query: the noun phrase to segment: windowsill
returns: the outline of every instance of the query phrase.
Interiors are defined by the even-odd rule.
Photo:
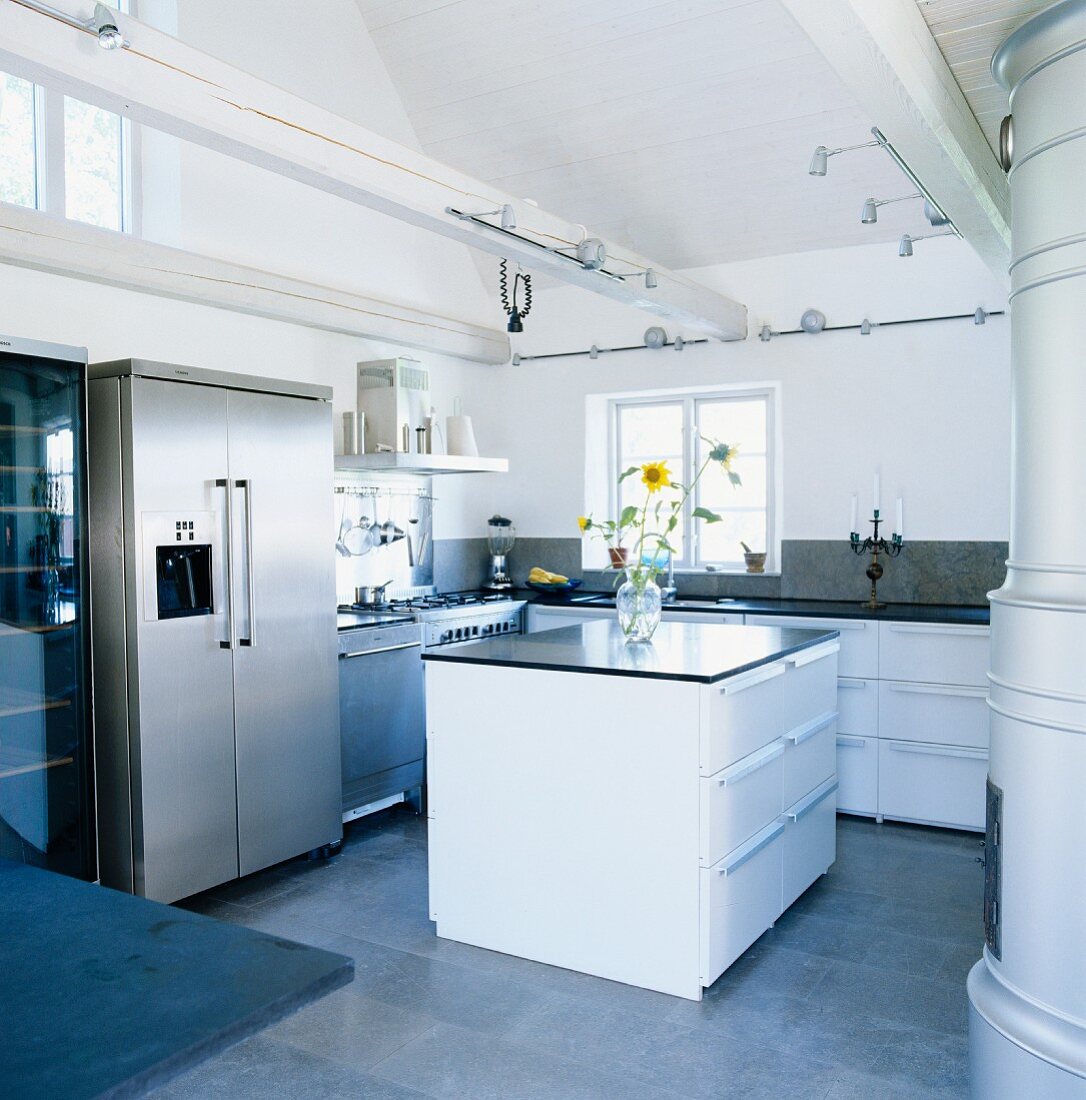
[[[782,577],[780,569],[767,569],[759,573],[752,573],[744,569],[716,569],[710,570],[702,568],[676,568],[673,574],[677,577],[685,576],[690,577]],[[601,564],[583,564],[582,569],[589,572],[607,573],[623,571]],[[658,575],[666,581],[667,573],[666,568]]]

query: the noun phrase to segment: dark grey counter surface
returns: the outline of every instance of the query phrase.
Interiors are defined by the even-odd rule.
[[[354,964],[345,957],[31,867],[0,860],[0,995],[6,1019],[0,1033],[0,1095],[9,1100],[138,1096],[351,980]]]
[[[710,684],[751,670],[796,652],[838,637],[837,631],[695,623],[660,623],[650,644],[627,644],[617,621],[600,621],[529,634],[503,636],[461,645],[444,646],[424,653],[422,660],[619,676],[632,676]]]
[[[989,607],[971,606],[912,604],[889,604],[885,609],[869,610],[858,602],[784,599],[687,599],[681,597],[665,605],[665,611],[708,612],[793,616],[817,618],[864,619],[892,621],[985,625],[989,624]],[[525,590],[524,596],[532,602],[545,605],[600,607],[614,607],[614,594],[610,592],[586,592],[582,588],[567,594],[547,594]]]

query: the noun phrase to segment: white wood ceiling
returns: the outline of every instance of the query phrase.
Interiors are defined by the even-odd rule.
[[[903,231],[924,232],[920,203],[909,202],[883,208],[877,226],[860,225],[860,208],[867,195],[889,199],[912,189],[883,151],[871,149],[831,159],[828,177],[812,178],[806,172],[812,148],[865,142],[872,124],[777,0],[356,0],[426,153],[449,163],[678,269],[780,253],[883,241],[890,250]]]
[[[1001,120],[1008,112],[1008,97],[991,76],[990,67],[991,57],[1000,44],[1030,16],[1052,4],[1053,0],[917,0],[921,12],[994,151],[998,149],[998,133]]]

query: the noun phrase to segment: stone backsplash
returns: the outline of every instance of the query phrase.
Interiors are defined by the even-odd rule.
[[[884,562],[885,574],[878,587],[880,598],[891,603],[986,605],[988,592],[1003,585],[1008,548],[1006,542],[955,541],[908,541],[899,557]],[[856,556],[845,542],[830,540],[785,540],[782,546],[782,571],[780,576],[729,574],[678,574],[676,581],[681,595],[843,600],[864,600],[870,591],[865,571],[867,559]],[[581,540],[574,538],[519,538],[509,558],[515,583],[523,584],[532,565],[576,577],[583,575],[588,588],[610,589],[615,574],[581,569]],[[488,559],[486,539],[436,540],[435,545],[435,583],[440,592],[477,588],[486,578]]]

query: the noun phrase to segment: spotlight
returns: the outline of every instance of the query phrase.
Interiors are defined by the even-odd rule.
[[[657,349],[661,348],[667,344],[668,338],[666,331],[662,327],[656,326],[652,326],[645,331],[644,336],[644,342],[646,347],[652,349]]]
[[[505,204],[492,210],[470,213],[465,213],[458,211],[451,207],[446,207],[445,212],[454,216],[459,220],[473,220],[485,217],[500,215],[500,228],[507,231],[517,228],[517,222],[514,210],[511,204]]]
[[[645,275],[645,285],[647,289],[655,289],[658,285],[658,280],[655,271],[651,268],[646,270]]]
[[[802,315],[800,321],[800,326],[803,331],[810,334],[815,334],[820,333],[824,329],[826,322],[826,317],[821,311],[812,308],[805,311]]]
[[[588,270],[597,270],[603,266],[607,257],[605,246],[599,238],[587,238],[576,245],[576,256],[579,262]]]
[[[514,230],[517,226],[517,222],[513,208],[510,204],[503,204],[501,211],[500,225],[503,230]]]
[[[809,175],[822,177],[826,175],[828,158],[839,154],[873,146],[881,146],[887,143],[880,136],[871,141],[851,146],[829,149],[822,145],[817,146],[812,155],[809,166]]]
[[[873,328],[873,324],[869,319],[865,317],[862,322],[860,328],[860,335],[870,335]]]
[[[590,348],[588,354],[590,359],[594,360],[598,359],[599,355],[599,347],[593,344]]]
[[[979,326],[985,324],[988,314],[984,311],[982,307],[978,307],[974,314],[974,324]]]
[[[869,197],[863,204],[861,219],[861,224],[875,224],[878,219],[878,208],[881,206],[909,200],[922,198],[922,194],[919,192],[886,200],[877,200]]]
[[[759,333],[759,341],[768,343],[771,340],[772,334],[769,324],[763,324]]]
[[[114,50],[125,46],[125,40],[118,27],[115,16],[103,3],[97,3],[95,8],[90,27],[97,32],[99,46],[106,50]]]
[[[674,351],[680,352],[684,350],[685,342],[682,337],[677,335],[674,339],[673,344]]]
[[[950,220],[948,216],[930,200],[926,199],[924,205],[924,213],[926,218],[933,227],[942,227],[950,224]]]
[[[509,312],[508,317],[507,332],[512,333],[520,333],[524,331],[522,320],[522,316],[519,310],[514,307]]]
[[[952,228],[949,232],[918,235],[905,234],[901,237],[899,245],[899,257],[911,257],[913,254],[913,245],[916,241],[940,237],[953,236],[959,236]]]

